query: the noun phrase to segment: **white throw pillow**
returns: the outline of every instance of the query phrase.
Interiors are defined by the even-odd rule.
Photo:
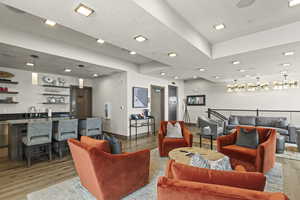
[[[173,125],[172,123],[168,122],[167,127],[167,133],[166,137],[171,138],[183,138],[182,133],[181,127],[179,123],[177,122]]]

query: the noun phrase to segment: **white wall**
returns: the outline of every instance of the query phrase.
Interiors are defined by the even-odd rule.
[[[208,115],[204,112],[209,108],[236,109],[263,109],[286,110],[300,110],[300,105],[299,101],[300,97],[300,89],[292,89],[281,91],[252,92],[228,93],[226,90],[226,85],[219,84],[215,84],[204,80],[191,80],[185,82],[184,89],[185,96],[190,95],[202,94],[206,95],[206,106],[189,106],[188,108],[190,116],[192,122],[196,121],[197,116],[202,115]],[[300,114],[280,113],[262,113],[265,115],[287,116],[293,122],[299,121],[300,117]],[[229,115],[230,113],[223,112],[224,114]],[[233,115],[237,113],[232,112]],[[250,113],[243,113],[246,114],[252,114]]]
[[[128,114],[127,119],[128,119],[131,114],[138,114],[143,112],[144,108],[133,108],[132,105],[132,88],[135,87],[141,87],[148,88],[149,103],[149,107],[147,107],[151,110],[150,106],[151,98],[151,85],[159,86],[165,88],[165,120],[168,120],[168,85],[172,85],[172,81],[170,81],[163,79],[153,77],[140,74],[136,72],[129,71],[128,73],[127,71],[127,96]],[[177,87],[178,87],[178,109],[177,116],[178,120],[181,120],[183,115],[183,109],[182,105],[184,94],[184,85],[183,81],[173,81],[175,82]],[[143,133],[146,132],[147,128],[145,126],[144,130],[143,128],[139,128],[139,133]],[[129,127],[129,123],[128,120],[127,121],[127,127]]]
[[[103,118],[103,126],[104,130],[110,132],[115,133],[121,135],[127,135],[127,104],[127,96],[126,98],[127,93],[126,72],[117,73],[112,75],[98,78],[94,80],[93,85],[94,85],[93,90],[93,116],[97,116]],[[104,108],[105,103],[111,103],[111,119],[104,119],[105,115]]]
[[[66,80],[66,85],[78,85],[78,78],[68,76],[64,76],[52,74],[38,73],[39,80],[39,84],[40,85],[36,85],[32,85],[32,72],[27,71],[8,68],[0,67],[0,71],[4,71],[9,72],[15,75],[15,77],[11,79],[20,83],[16,85],[8,84],[0,84],[1,87],[8,87],[10,91],[18,91],[20,94],[0,94],[0,100],[7,97],[11,97],[15,96],[18,104],[0,104],[0,114],[13,113],[21,113],[28,112],[28,108],[31,106],[35,106],[37,108],[41,111],[44,112],[46,108],[51,108],[53,112],[70,112],[70,104],[64,105],[45,105],[41,103],[46,101],[46,96],[40,95],[43,93],[47,93],[47,89],[41,86],[39,86],[44,83],[41,80],[43,76],[49,76],[54,78],[61,77]],[[56,89],[61,94],[69,94],[69,89]],[[87,86],[91,86],[91,80],[85,80],[84,84]],[[69,102],[69,98],[66,97],[67,102]]]

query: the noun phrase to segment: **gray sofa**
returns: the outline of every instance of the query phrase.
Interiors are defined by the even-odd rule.
[[[285,136],[285,138],[286,142],[295,143],[296,143],[296,127],[288,123],[287,118],[283,117],[272,117],[252,116],[247,116],[231,115],[226,123],[225,128],[226,126],[226,132],[228,132],[233,129],[237,126],[254,126],[259,127],[272,128],[276,129],[279,134]]]

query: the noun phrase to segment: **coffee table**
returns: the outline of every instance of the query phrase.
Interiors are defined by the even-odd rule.
[[[189,165],[190,163],[191,158],[192,157],[184,155],[187,153],[180,151],[185,151],[193,153],[197,153],[204,157],[204,159],[208,160],[213,161],[219,160],[225,157],[225,155],[221,153],[217,152],[202,148],[196,147],[183,147],[181,148],[176,148],[169,152],[169,158],[175,160],[175,161],[180,163]]]

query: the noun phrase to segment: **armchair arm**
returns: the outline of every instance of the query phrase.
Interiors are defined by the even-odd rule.
[[[183,130],[182,130],[184,138],[187,143],[189,147],[192,147],[193,143],[193,136],[191,132],[185,127],[183,127]]]
[[[276,142],[276,130],[272,129],[270,130],[270,134],[267,140],[259,145],[257,150],[256,165],[257,171],[263,172],[264,173],[266,172],[274,166],[275,162]]]
[[[222,152],[222,147],[225,146],[235,144],[235,143],[237,136],[237,130],[235,131],[229,135],[221,136],[217,138],[217,150],[218,152]]]

